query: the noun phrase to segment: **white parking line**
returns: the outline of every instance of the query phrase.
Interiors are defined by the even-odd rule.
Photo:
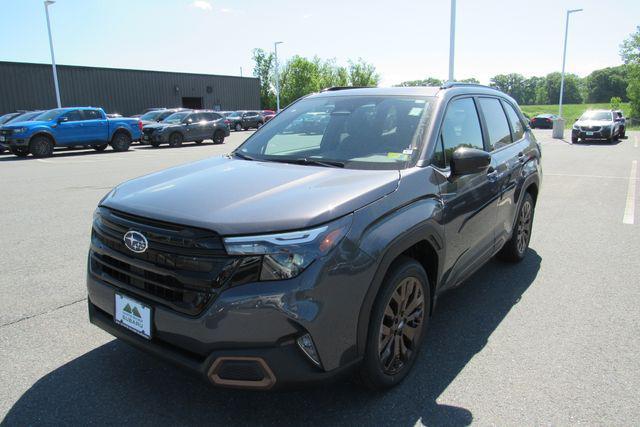
[[[636,196],[637,166],[637,160],[633,160],[632,162],[629,180],[627,197],[625,210],[623,218],[623,224],[634,224]]]
[[[634,137],[634,148],[638,148],[638,134],[635,134]]]

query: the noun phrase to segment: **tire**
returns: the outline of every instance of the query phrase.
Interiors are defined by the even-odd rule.
[[[576,136],[572,136],[571,140],[572,144],[577,144],[579,142],[579,138]]]
[[[160,142],[156,141],[152,141],[151,143],[150,141],[150,145],[155,148],[159,147],[160,146]]]
[[[407,376],[416,360],[428,325],[430,306],[430,289],[427,275],[421,264],[412,258],[402,257],[393,263],[386,275],[373,307],[368,333],[365,355],[358,373],[359,381],[367,387],[376,390],[380,390],[392,387],[398,384]],[[401,290],[404,286],[404,299]],[[404,310],[410,306],[409,310]]]
[[[242,127],[240,123],[236,123],[234,127],[235,131],[241,131],[242,129]]]
[[[623,127],[622,130],[620,132],[619,137],[620,139],[624,139],[626,136],[626,131]]]
[[[95,151],[100,152],[104,151],[107,147],[109,145],[105,143],[105,144],[96,145],[92,145],[92,147]]]
[[[43,136],[36,136],[30,141],[29,146],[29,150],[34,157],[39,158],[49,157],[53,154],[54,146],[53,141],[49,137]]]
[[[128,151],[131,144],[131,137],[127,133],[123,132],[116,132],[116,134],[114,135],[110,144],[114,151],[121,152]]]
[[[181,146],[183,141],[183,135],[177,132],[173,132],[169,137],[169,146],[172,147],[177,147]]]
[[[527,192],[525,194],[518,210],[515,225],[510,240],[508,240],[498,254],[498,258],[510,262],[519,262],[525,257],[528,247],[531,235],[535,209],[535,203],[531,195]]]
[[[25,147],[11,147],[10,149],[11,153],[18,157],[19,157],[23,158],[28,156],[29,152],[29,150]]]
[[[260,129],[264,124],[263,122],[258,122],[257,125],[256,129]]]
[[[225,135],[224,131],[220,130],[216,130],[214,133],[212,140],[213,140],[214,144],[222,144],[224,143]]]
[[[5,152],[7,150],[3,147],[0,147],[0,154]]]
[[[243,127],[243,130],[246,131],[250,128],[247,127]]]
[[[203,140],[198,140],[194,141],[196,144],[202,144],[203,142]]]

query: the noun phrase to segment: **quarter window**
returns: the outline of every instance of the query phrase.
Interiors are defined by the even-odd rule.
[[[513,141],[518,141],[524,137],[524,127],[520,119],[513,106],[509,103],[503,102],[503,105],[510,123],[512,131],[512,137]]]
[[[489,150],[495,150],[501,148],[512,142],[510,129],[503,109],[499,100],[495,98],[480,98],[480,103],[487,127],[489,139]]]
[[[466,147],[478,149],[484,149],[481,129],[475,104],[472,98],[465,98],[452,101],[448,106],[443,122],[440,137],[438,142],[439,146],[434,157],[434,162],[437,166],[444,167],[448,166],[452,155],[455,150],[461,147]]]

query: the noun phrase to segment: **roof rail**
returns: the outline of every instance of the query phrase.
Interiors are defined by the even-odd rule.
[[[446,89],[456,87],[481,87],[483,88],[496,89],[489,86],[484,85],[475,83],[457,82],[453,81],[455,82],[446,82],[439,88],[444,89]]]
[[[320,92],[328,92],[335,91],[352,89],[365,88],[373,88],[369,86],[333,86],[335,87],[330,87],[322,89]]]

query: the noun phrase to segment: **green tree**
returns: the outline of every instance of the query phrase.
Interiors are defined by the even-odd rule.
[[[585,78],[586,82],[586,101],[595,103],[600,102],[607,102],[613,97],[620,97],[623,101],[627,101],[626,91],[628,84],[627,67],[624,65],[616,67],[609,67],[593,71],[590,75]]]
[[[500,74],[495,76],[490,79],[490,86],[495,88],[511,96],[519,103],[523,103],[524,99],[526,79],[521,74],[513,73],[508,74]]]
[[[442,86],[444,81],[433,77],[428,77],[421,80],[414,80],[401,82],[401,83],[395,86],[399,87],[405,87],[428,86]]]
[[[526,79],[523,84],[522,95],[522,100],[520,103],[524,105],[530,105],[536,103],[536,92],[538,87],[544,84],[546,78],[542,77],[535,77],[535,76]]]
[[[620,105],[622,101],[623,100],[619,97],[612,97],[610,100],[610,106],[612,110],[618,110],[620,109]]]
[[[456,80],[458,82],[465,83],[480,84],[480,81],[477,79],[472,77],[464,79]]]
[[[536,103],[541,104],[555,104],[559,103],[559,97],[561,81],[561,73],[557,72],[548,74],[544,79],[544,83],[540,84],[536,91]],[[577,104],[583,102],[580,86],[581,85],[580,78],[574,74],[565,74],[564,90],[563,99],[563,103],[568,104]]]
[[[636,119],[640,118],[640,26],[638,26],[635,33],[633,33],[620,45],[620,54],[624,62],[627,66],[628,78],[627,96],[631,105],[631,109],[630,116]]]
[[[273,53],[268,53],[261,49],[254,49],[253,54],[254,68],[253,73],[254,77],[258,77],[260,80],[260,99],[262,108],[267,109],[275,109],[276,103],[275,91],[272,84],[275,63]]]
[[[351,86],[362,87],[373,87],[377,86],[380,80],[380,76],[373,65],[368,63],[361,58],[356,61],[349,61],[348,73],[349,75],[349,82]]]

